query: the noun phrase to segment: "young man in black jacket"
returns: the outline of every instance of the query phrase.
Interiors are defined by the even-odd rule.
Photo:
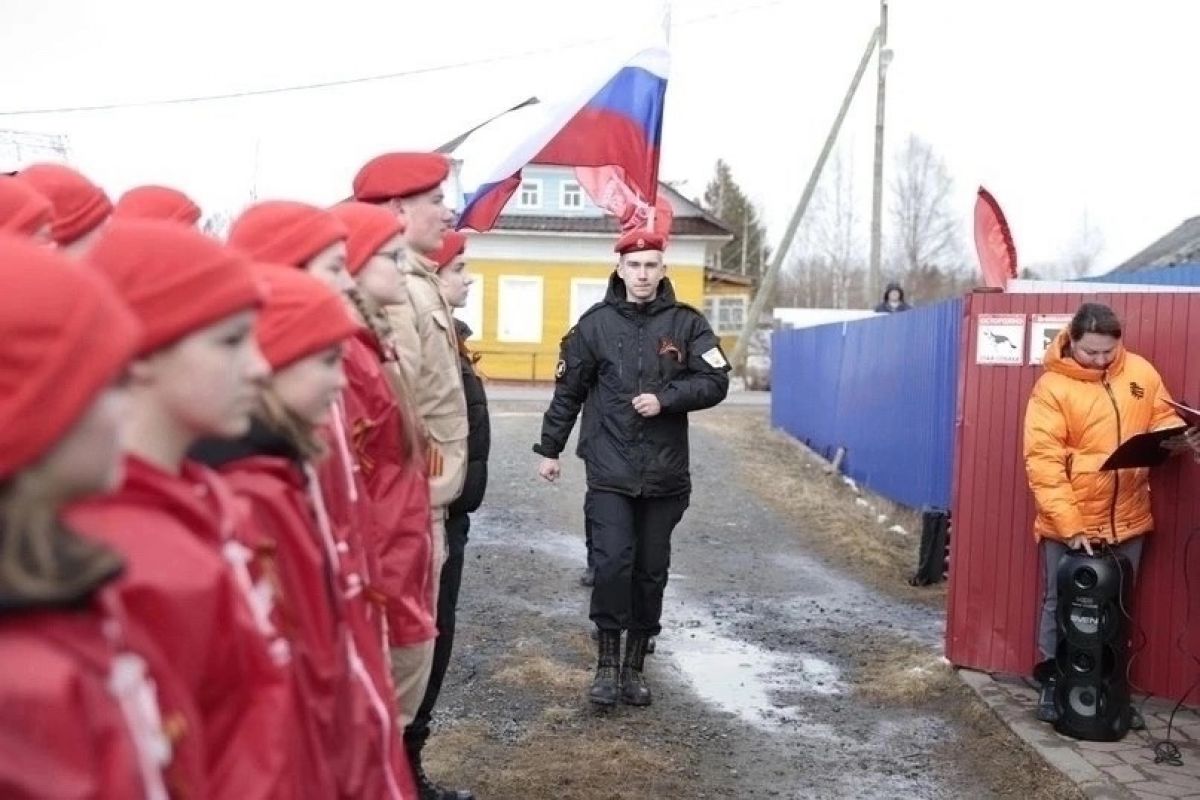
[[[621,238],[615,249],[620,259],[604,301],[588,310],[562,340],[554,397],[544,417],[540,442],[533,450],[544,457],[537,472],[550,482],[560,477],[559,459],[581,408],[584,414],[581,450],[586,464],[595,579],[589,616],[599,630],[599,663],[588,697],[599,705],[614,705],[619,699],[633,705],[648,705],[652,698],[642,672],[648,641],[659,633],[662,602],[668,575],[671,534],[690,502],[688,412],[714,407],[727,396],[729,365],[709,324],[698,311],[676,300],[663,258],[664,236],[637,230]],[[628,632],[623,662],[620,657],[621,631]]]
[[[490,446],[490,422],[486,393],[475,367],[478,358],[465,344],[473,333],[465,322],[455,319],[463,386],[467,408],[468,428],[466,476],[462,493],[449,506],[445,524],[446,532],[447,558],[441,573],[437,607],[437,635],[430,678],[424,699],[412,723],[405,731],[405,743],[416,775],[421,800],[472,800],[471,792],[443,788],[428,778],[421,766],[420,754],[430,734],[431,717],[449,665],[455,633],[457,605],[461,584],[470,524],[469,514],[477,510],[483,500],[487,487]],[[467,241],[462,234],[452,231],[445,234],[442,249],[429,256],[437,266],[442,295],[450,306],[457,309],[465,306],[473,278],[468,271],[464,255]]]

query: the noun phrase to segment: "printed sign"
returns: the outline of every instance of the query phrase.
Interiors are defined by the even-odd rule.
[[[1072,319],[1072,315],[1033,315],[1030,328],[1029,355],[1028,364],[1033,365],[1041,365],[1046,351],[1063,329],[1067,327]]]
[[[977,327],[976,363],[980,365],[999,365],[1020,366],[1024,364],[1026,316],[1022,314],[979,315]]]

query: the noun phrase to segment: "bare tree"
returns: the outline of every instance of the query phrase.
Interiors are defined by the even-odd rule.
[[[813,238],[816,257],[812,265],[814,269],[821,269],[825,279],[817,282],[829,288],[823,299],[830,307],[847,308],[861,305],[865,265],[863,219],[856,207],[853,167],[853,161],[840,150],[822,177],[819,201],[815,209]]]
[[[911,134],[897,157],[891,189],[895,255],[903,272],[911,276],[923,269],[956,267],[962,263],[962,250],[959,235],[959,219],[952,209],[953,181],[945,164],[928,143]]]
[[[1080,278],[1092,274],[1105,247],[1104,237],[1100,230],[1091,224],[1087,210],[1083,214],[1078,228],[1064,250],[1062,257],[1061,272],[1067,279]]]
[[[860,307],[864,304],[866,223],[857,204],[852,161],[840,150],[827,165],[809,205],[805,218],[793,243],[776,297],[778,305],[786,303],[799,307]]]

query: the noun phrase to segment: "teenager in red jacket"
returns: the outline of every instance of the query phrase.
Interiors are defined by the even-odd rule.
[[[376,546],[378,570],[377,583],[386,600],[392,668],[404,725],[411,723],[425,693],[430,674],[436,631],[433,546],[425,441],[409,401],[411,397],[397,359],[389,323],[380,310],[386,305],[406,301],[399,265],[405,255],[401,220],[384,208],[350,201],[331,210],[347,226],[347,269],[357,283],[358,315],[366,325],[348,349],[346,366],[350,393],[366,414],[354,423],[353,438],[370,492],[383,515],[378,522],[383,533]]]
[[[248,434],[239,440],[206,442],[199,457],[218,468],[250,510],[251,527],[257,535],[255,569],[271,577],[279,592],[272,619],[291,644],[294,689],[300,718],[298,770],[304,797],[319,800],[338,797],[371,798],[416,797],[406,773],[394,774],[386,756],[392,729],[391,706],[359,666],[359,656],[346,624],[346,605],[339,580],[341,558],[316,484],[313,464],[326,455],[318,430],[329,421],[332,405],[346,384],[342,366],[343,345],[359,328],[339,295],[311,276],[283,265],[265,265],[258,270],[268,296],[255,330],[258,343],[273,371]]]
[[[413,587],[398,587],[384,581],[379,558],[393,534],[389,527],[398,507],[403,508],[411,500],[398,494],[382,496],[376,479],[382,458],[396,459],[385,450],[377,452],[366,444],[376,439],[375,422],[383,413],[373,400],[353,390],[365,365],[379,366],[360,341],[348,340],[343,361],[350,387],[343,394],[324,433],[332,455],[319,464],[317,476],[335,534],[342,548],[343,568],[349,571],[347,591],[353,601],[352,625],[363,661],[385,696],[393,700],[396,692],[388,666],[388,612],[398,591],[413,591]],[[255,259],[298,267],[337,291],[348,293],[355,288],[347,268],[347,231],[343,223],[327,211],[301,203],[270,200],[249,208],[232,226],[229,243],[251,254]],[[407,775],[408,765],[401,746],[399,729],[394,731],[391,754]]]
[[[175,223],[127,221],[110,224],[87,257],[87,265],[109,279],[143,324],[144,338],[130,370],[130,407],[125,438],[127,452],[125,481],[114,495],[77,506],[69,518],[80,531],[104,541],[126,557],[128,568],[116,586],[133,620],[167,658],[191,692],[200,717],[200,730],[182,733],[203,737],[209,797],[241,800],[294,797],[290,739],[295,734],[292,701],[285,670],[286,645],[273,636],[262,588],[253,585],[247,566],[249,550],[234,537],[237,519],[232,494],[215,473],[185,457],[188,448],[203,436],[235,437],[245,433],[267,368],[252,338],[252,327],[262,295],[246,259],[198,232]]]
[[[0,666],[0,796],[10,800],[32,798],[167,799],[163,770],[172,756],[152,686],[146,679],[146,662],[128,650],[120,606],[110,587],[123,568],[120,557],[109,548],[81,538],[58,518],[63,502],[115,487],[121,476],[119,437],[125,394],[117,385],[141,335],[138,324],[109,286],[44,247],[3,234],[0,238]]]

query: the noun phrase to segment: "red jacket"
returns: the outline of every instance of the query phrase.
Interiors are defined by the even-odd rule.
[[[348,384],[346,395],[347,430],[359,468],[370,497],[374,535],[368,543],[373,554],[374,572],[371,587],[383,597],[391,646],[403,647],[429,641],[436,637],[436,611],[433,604],[432,567],[432,543],[429,482],[420,458],[407,460],[402,457],[405,424],[381,365],[381,355],[372,334],[364,329],[346,344],[344,366]]]
[[[0,689],[0,797],[10,800],[51,797],[63,800],[155,800],[166,797],[161,762],[166,753],[166,737],[154,718],[137,725],[110,690],[116,664],[121,663],[127,677],[125,697],[154,690],[150,684],[139,678],[137,666],[145,663],[123,650],[119,620],[94,600],[73,610],[5,609],[0,615],[0,664],[4,665]]]
[[[273,621],[291,644],[294,685],[300,717],[300,771],[305,797],[321,800],[337,797],[389,798],[387,786],[390,777],[397,785],[409,785],[407,764],[396,777],[396,765],[387,759],[392,747],[402,752],[395,734],[391,708],[385,703],[386,721],[376,713],[375,702],[382,697],[368,688],[354,670],[337,545],[331,530],[321,531],[308,494],[308,480],[295,462],[283,457],[259,455],[232,460],[219,468],[238,496],[248,504],[250,528],[256,533],[256,566],[271,576],[279,591]]]
[[[352,674],[362,678],[361,685],[369,693],[370,709],[357,708],[352,702],[345,704],[364,716],[357,717],[350,723],[354,728],[369,721],[387,725],[389,732],[387,762],[393,765],[387,794],[416,797],[399,729],[395,724],[397,713],[381,607],[370,588],[374,558],[367,545],[374,522],[369,499],[347,437],[343,403],[339,402],[335,408],[332,423],[322,431],[329,453],[311,472],[311,479],[320,490],[313,494],[318,525],[337,555],[339,579],[349,633],[349,662]],[[370,754],[365,751],[351,751],[364,761],[344,769],[346,773],[368,775]],[[374,790],[344,796],[370,798],[383,795]]]
[[[198,710],[207,766],[208,797],[246,800],[293,797],[289,738],[293,735],[294,713],[287,673],[270,657],[268,643],[245,591],[223,553],[231,542],[235,521],[231,494],[215,474],[199,465],[185,463],[180,476],[171,475],[136,457],[127,457],[125,483],[115,494],[76,505],[67,516],[73,528],[107,543],[123,555],[128,567],[115,585],[134,629],[153,643],[187,688]]]

